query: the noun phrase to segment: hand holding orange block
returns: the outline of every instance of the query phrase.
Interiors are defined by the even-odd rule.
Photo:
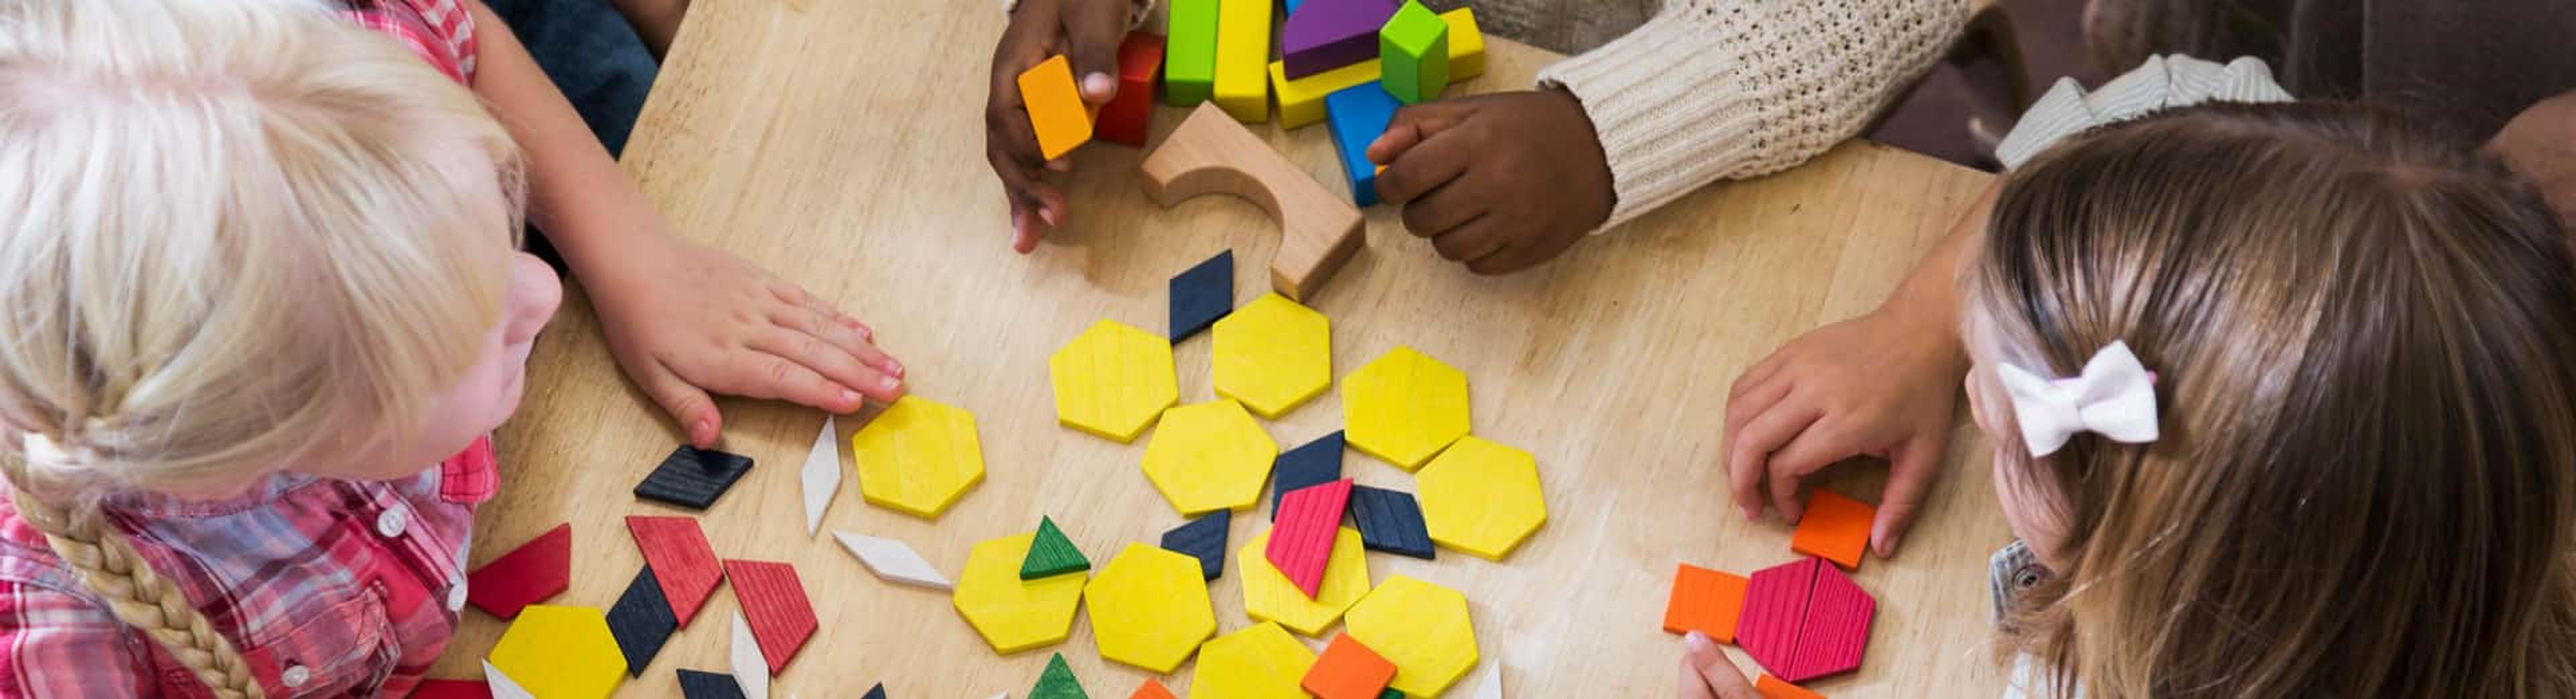
[[[1793,534],[1791,548],[1794,552],[1826,558],[1849,570],[1856,570],[1866,550],[1875,514],[1874,507],[1834,492],[1818,489],[1812,493],[1804,513]]]
[[[1043,156],[1051,161],[1089,141],[1093,134],[1093,112],[1081,99],[1066,56],[1058,54],[1021,73],[1017,79],[1024,105]]]

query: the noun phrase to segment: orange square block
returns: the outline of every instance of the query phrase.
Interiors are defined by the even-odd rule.
[[[1856,570],[1866,549],[1875,512],[1873,506],[1830,491],[1819,489],[1812,492],[1802,518],[1794,530],[1791,547],[1794,552],[1821,557],[1835,562],[1846,569]]]
[[[1154,678],[1148,677],[1135,691],[1129,699],[1177,699],[1174,695]]]
[[[1392,680],[1398,668],[1390,661],[1345,634],[1332,640],[1301,682],[1301,688],[1321,699],[1378,699]]]
[[[1044,157],[1053,160],[1090,140],[1093,134],[1092,114],[1081,98],[1072,76],[1068,59],[1063,55],[1056,55],[1021,73],[1017,79],[1024,105]]]
[[[1825,699],[1823,695],[1797,686],[1766,674],[1759,677],[1755,685],[1756,692],[1766,699]]]
[[[1681,563],[1676,573],[1663,625],[1665,632],[1680,634],[1695,630],[1723,644],[1733,642],[1748,583],[1745,577]]]

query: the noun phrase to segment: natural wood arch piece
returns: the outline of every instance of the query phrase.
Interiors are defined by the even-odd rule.
[[[1283,237],[1271,264],[1272,288],[1291,299],[1305,301],[1364,245],[1363,220],[1359,211],[1290,163],[1221,109],[1204,103],[1142,161],[1146,191],[1158,204],[1167,207],[1206,193],[1232,194],[1265,209],[1280,225]]]

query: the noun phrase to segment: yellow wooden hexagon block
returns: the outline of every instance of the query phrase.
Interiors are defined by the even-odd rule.
[[[1143,456],[1143,470],[1148,478],[1181,515],[1188,516],[1224,509],[1243,510],[1258,503],[1279,448],[1247,411],[1232,399],[1179,406],[1166,411]]]
[[[1410,471],[1417,468],[1448,445],[1470,432],[1467,382],[1464,373],[1409,347],[1399,346],[1342,379],[1342,397],[1348,445]]]
[[[1271,563],[1265,555],[1269,531],[1254,536],[1237,554],[1236,566],[1242,586],[1245,613],[1254,620],[1273,621],[1306,636],[1317,637],[1342,617],[1345,611],[1369,592],[1371,581],[1359,532],[1345,526],[1338,531],[1317,596],[1310,598]]]
[[[1316,655],[1277,624],[1265,622],[1209,641],[1201,647],[1189,691],[1189,699],[1307,699],[1311,696],[1301,688],[1300,682],[1316,661]]]
[[[867,502],[925,518],[936,518],[984,478],[983,458],[973,416],[968,411],[907,394],[853,435],[852,450],[861,492]]]
[[[1428,697],[1437,696],[1479,662],[1478,649],[1466,598],[1455,590],[1403,576],[1391,577],[1349,610],[1346,622],[1348,635],[1395,664],[1399,670],[1390,686],[1410,696]]]
[[[1217,321],[1213,329],[1212,380],[1216,393],[1236,400],[1265,418],[1276,419],[1322,393],[1331,383],[1331,361],[1328,318],[1277,293],[1268,293]]]
[[[1051,645],[1067,639],[1088,575],[1075,573],[1024,581],[1018,575],[1036,534],[1026,533],[983,541],[975,546],[952,597],[954,607],[998,653],[1008,654]]]
[[[492,649],[486,660],[538,699],[605,699],[623,680],[627,664],[601,610],[589,607],[533,605],[523,608]]]
[[[1132,442],[1164,410],[1179,402],[1175,368],[1169,340],[1128,325],[1101,319],[1053,354],[1049,360],[1054,399],[1061,424],[1123,443]]]
[[[1533,455],[1527,452],[1470,435],[1457,441],[1416,475],[1419,503],[1429,535],[1437,544],[1489,559],[1500,560],[1542,525],[1548,516]]]
[[[1131,543],[1094,576],[1084,593],[1092,631],[1101,657],[1164,674],[1172,672],[1218,629],[1201,564],[1193,557],[1149,545]]]

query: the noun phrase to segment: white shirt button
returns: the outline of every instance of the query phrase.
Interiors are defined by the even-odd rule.
[[[449,589],[446,601],[446,606],[449,611],[454,612],[460,611],[467,601],[468,595],[468,582],[461,578]]]
[[[291,665],[282,671],[280,679],[283,685],[289,688],[298,688],[310,681],[311,673],[309,669],[300,665]]]
[[[379,514],[375,524],[376,531],[381,537],[391,538],[400,536],[407,530],[408,519],[404,512],[398,509],[389,509]]]

